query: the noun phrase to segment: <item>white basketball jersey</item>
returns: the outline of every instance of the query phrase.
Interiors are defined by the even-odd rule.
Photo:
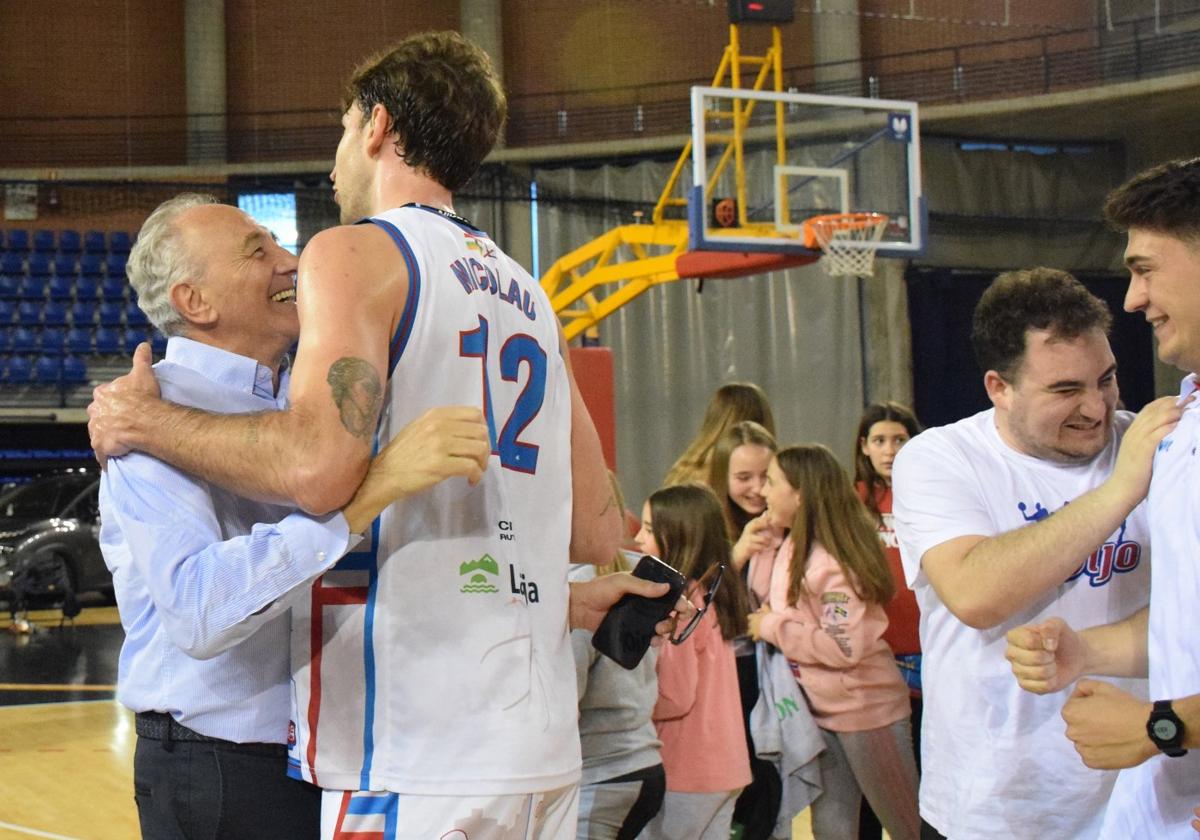
[[[580,763],[574,666],[567,625],[567,572],[571,521],[570,392],[554,314],[538,283],[488,237],[456,216],[409,204],[367,220],[389,232],[409,273],[409,292],[392,346],[390,375],[377,437],[379,448],[429,408],[457,404],[481,406],[488,418],[493,453],[482,481],[473,487],[455,478],[388,508],[374,524],[367,543],[315,583],[307,607],[293,611],[294,744],[290,742],[290,773],[327,788],[455,795],[529,793],[555,789],[578,780]]]

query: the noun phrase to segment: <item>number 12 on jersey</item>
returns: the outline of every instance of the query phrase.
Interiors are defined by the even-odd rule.
[[[483,405],[493,454],[498,456],[502,467],[531,474],[536,472],[539,449],[537,445],[520,440],[519,436],[539,412],[543,404],[546,382],[547,355],[534,337],[523,333],[513,335],[503,342],[499,352],[500,379],[505,382],[518,383],[521,363],[528,365],[528,377],[498,435],[497,430],[489,365],[489,321],[480,314],[477,329],[460,332],[460,356],[480,359],[482,377]]]

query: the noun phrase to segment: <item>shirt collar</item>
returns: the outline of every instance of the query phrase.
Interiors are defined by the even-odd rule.
[[[175,336],[168,339],[165,357],[166,361],[197,371],[215,383],[270,400],[275,401],[277,396],[274,386],[274,374],[272,370],[253,359],[210,345],[180,336]],[[287,374],[286,366],[281,366],[279,395],[286,393]]]
[[[1193,393],[1200,390],[1200,374],[1192,373],[1183,378],[1181,382],[1179,398],[1182,399]]]

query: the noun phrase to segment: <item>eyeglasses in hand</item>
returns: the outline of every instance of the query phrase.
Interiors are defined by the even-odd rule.
[[[712,581],[704,597],[703,604],[680,633],[669,640],[675,645],[681,644],[688,639],[708,610],[720,586],[725,570],[725,564],[720,564]]]

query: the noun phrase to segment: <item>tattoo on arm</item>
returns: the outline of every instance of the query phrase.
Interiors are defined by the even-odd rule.
[[[350,433],[370,446],[382,403],[382,387],[375,369],[366,361],[357,357],[343,357],[334,362],[329,369],[327,377],[335,404],[338,408],[342,424]]]

